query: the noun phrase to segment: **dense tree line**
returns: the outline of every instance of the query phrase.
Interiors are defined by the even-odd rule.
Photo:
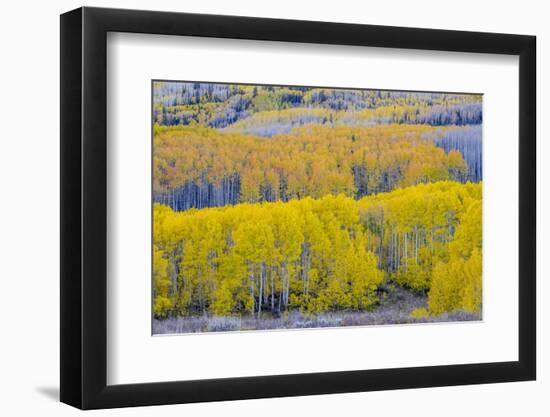
[[[434,125],[461,125],[481,123],[481,95],[476,95],[382,91],[378,90],[355,90],[297,87],[282,87],[205,83],[189,83],[155,82],[153,86],[153,118],[155,123],[168,126],[197,123],[207,127],[222,128],[230,127],[246,133],[269,136],[278,133],[286,133],[293,127],[313,119],[318,123],[355,124],[358,120],[382,123],[422,123]],[[253,120],[256,114],[264,114],[269,117],[279,113],[284,122],[278,124],[273,121],[263,126]],[[315,110],[322,110],[326,116],[318,120]],[[238,122],[244,122],[251,119],[245,126],[239,126]]]
[[[478,95],[199,83],[153,82],[153,184],[154,214],[153,259],[154,315],[158,318],[205,315],[214,316],[278,314],[296,309],[307,315],[335,311],[364,311],[376,307],[388,283],[428,295],[427,308],[415,311],[414,316],[435,315],[460,310],[481,313],[482,236],[482,97]]]
[[[431,287],[432,268],[438,260],[447,260],[449,243],[454,240],[456,231],[465,220],[477,222],[481,225],[481,212],[467,214],[470,207],[481,202],[482,194],[481,183],[476,184],[470,183],[460,184],[450,182],[422,185],[411,188],[400,189],[359,200],[360,212],[364,223],[377,239],[374,249],[379,259],[379,266],[391,276],[393,280],[413,289],[426,292]],[[481,243],[481,228],[478,235],[474,233],[466,238]]]
[[[480,312],[482,307],[482,203],[480,198],[468,207],[466,211],[461,214],[460,222],[457,227],[454,240],[448,246],[449,257],[435,264],[432,275],[432,282],[428,302],[429,311],[425,313],[437,314],[460,309],[468,311]]]
[[[296,309],[309,313],[371,309],[378,301],[378,288],[389,279],[417,291],[428,292],[429,310],[417,314],[437,314],[457,310],[479,312],[481,308],[481,184],[440,182],[396,190],[356,200],[342,195],[269,203],[241,204],[234,206],[177,212],[157,203],[154,208],[154,315],[158,317],[210,314],[221,315],[244,314],[260,316],[262,312],[277,312]]]
[[[205,170],[200,180],[188,180],[183,185],[171,188],[167,191],[153,194],[153,201],[168,206],[177,211],[182,211],[194,208],[220,207],[227,205],[234,205],[240,203],[240,177],[238,173],[226,175],[220,180],[218,184],[209,182]]]
[[[477,125],[482,123],[482,108],[481,103],[472,103],[468,104],[447,107],[439,106],[430,107],[422,105],[412,106],[399,106],[395,105],[364,110],[357,112],[335,111],[319,108],[291,108],[283,110],[266,111],[255,113],[234,123],[228,123],[224,130],[226,131],[270,137],[274,135],[288,133],[296,127],[312,123],[330,126],[346,125],[353,126],[370,126],[384,124],[424,124],[432,126],[456,126]]]
[[[342,194],[357,198],[414,184],[448,180],[465,181],[469,179],[467,165],[459,151],[450,148],[447,152],[428,138],[443,137],[455,128],[439,128],[423,125],[387,125],[367,127],[338,126],[333,128],[325,126],[309,125],[293,130],[289,135],[278,135],[269,139],[233,133],[221,133],[217,130],[195,126],[156,127],[154,141],[154,186],[155,200],[178,210],[219,206],[241,202],[286,201],[310,196],[316,198],[329,194]],[[452,143],[442,139],[443,144]]]
[[[434,136],[433,140],[436,146],[440,147],[448,153],[454,150],[461,153],[468,166],[467,181],[476,182],[483,180],[482,160],[483,156],[482,147],[482,125],[475,125],[460,129],[448,129],[444,134]]]

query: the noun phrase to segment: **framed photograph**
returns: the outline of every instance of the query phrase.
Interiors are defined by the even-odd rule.
[[[61,15],[61,402],[87,409],[533,380],[536,375],[535,37],[530,36],[242,17],[92,8],[85,7]]]

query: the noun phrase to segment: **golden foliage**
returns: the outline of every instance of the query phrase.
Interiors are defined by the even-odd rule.
[[[217,315],[249,313],[260,314],[262,310],[279,311],[292,308],[311,313],[340,310],[366,310],[377,302],[377,289],[385,276],[417,291],[428,291],[430,315],[458,309],[478,312],[481,304],[481,184],[440,182],[414,186],[355,200],[344,195],[327,195],[319,199],[307,198],[287,202],[259,203],[177,212],[156,203],[154,209],[154,256],[155,316],[162,317],[169,313],[181,315],[213,312]]]
[[[480,200],[473,203],[462,216],[460,224],[457,228],[454,241],[449,244],[449,259],[438,262],[433,271],[433,279],[428,302],[431,313],[437,315],[446,311],[461,310],[477,313],[481,312],[482,298],[482,227],[481,216],[482,208]]]
[[[269,186],[275,200],[309,197],[320,198],[326,194],[356,196],[359,186],[363,190],[359,196],[411,185],[459,178],[467,173],[467,166],[459,152],[453,151],[447,154],[430,140],[455,127],[433,127],[425,125],[386,125],[362,127],[316,125],[312,124],[293,129],[290,133],[264,138],[236,133],[224,133],[198,125],[169,127],[155,126],[154,141],[154,191],[161,193],[190,181],[198,183],[206,177],[210,183],[219,184],[226,176],[236,173],[240,175],[241,187],[241,202],[261,202],[261,187]],[[298,109],[289,109],[285,111],[301,111]]]

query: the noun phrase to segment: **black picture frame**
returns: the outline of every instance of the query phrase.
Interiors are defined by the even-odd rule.
[[[82,409],[89,409],[321,394],[534,380],[536,376],[536,80],[536,38],[531,36],[288,20],[83,7],[61,15],[61,310],[61,401]],[[107,94],[106,49],[108,32],[120,32],[328,44],[514,55],[519,56],[519,256],[519,361],[489,363],[264,376],[107,386],[107,138]]]

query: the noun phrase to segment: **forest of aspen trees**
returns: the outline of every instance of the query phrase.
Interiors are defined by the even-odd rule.
[[[153,81],[153,334],[316,327],[446,321],[480,320],[482,305],[482,95],[455,94]]]

